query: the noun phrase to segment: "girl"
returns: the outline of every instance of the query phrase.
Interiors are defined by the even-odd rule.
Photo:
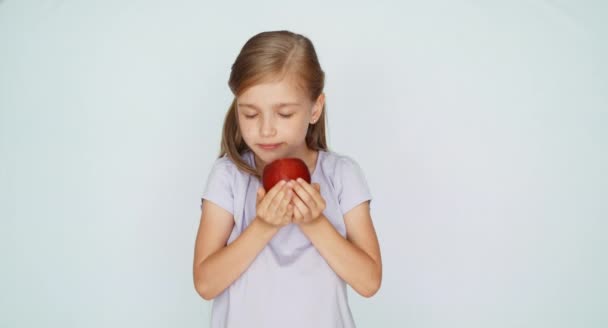
[[[361,296],[372,297],[381,286],[382,270],[380,250],[370,214],[371,195],[365,178],[357,163],[349,157],[330,151],[326,145],[324,78],[313,44],[304,36],[287,31],[258,33],[245,43],[232,67],[229,85],[235,97],[225,118],[220,153],[210,172],[202,198],[200,224],[195,245],[193,273],[195,289],[205,300],[214,299],[211,316],[211,327],[355,327],[347,299],[346,282]],[[265,191],[259,178],[266,164],[283,157],[298,157],[306,163],[311,173],[311,184],[298,180],[284,181]]]

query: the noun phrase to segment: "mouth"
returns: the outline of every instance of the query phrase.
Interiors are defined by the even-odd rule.
[[[263,149],[268,150],[272,150],[277,148],[282,144],[278,143],[276,144],[257,144]]]

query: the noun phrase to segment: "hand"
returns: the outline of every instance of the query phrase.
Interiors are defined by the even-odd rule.
[[[293,206],[290,202],[293,196],[293,192],[285,181],[279,181],[266,195],[266,192],[262,186],[258,188],[256,196],[256,218],[274,227],[279,228],[292,222],[293,210]]]
[[[299,224],[308,224],[320,218],[326,207],[326,203],[320,193],[320,186],[318,183],[308,184],[304,179],[299,178],[295,181],[289,181],[293,186],[293,190],[296,195],[293,199],[294,209],[294,215],[293,222]]]

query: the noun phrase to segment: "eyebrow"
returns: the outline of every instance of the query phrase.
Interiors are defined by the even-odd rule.
[[[281,108],[289,106],[300,106],[300,103],[290,103],[280,102],[282,103],[278,103],[272,106],[274,108]],[[248,107],[258,110],[260,109],[256,106],[252,104],[243,103],[239,103],[238,106],[241,107]]]

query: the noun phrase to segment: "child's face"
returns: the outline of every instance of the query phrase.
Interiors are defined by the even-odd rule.
[[[261,83],[250,88],[237,97],[237,111],[240,130],[245,143],[265,162],[290,155],[301,154],[306,148],[305,138],[309,124],[313,121],[317,121],[321,113],[324,100],[323,93],[315,103],[311,102],[306,94],[286,79],[278,82]],[[262,145],[278,145],[274,148],[266,148]]]

